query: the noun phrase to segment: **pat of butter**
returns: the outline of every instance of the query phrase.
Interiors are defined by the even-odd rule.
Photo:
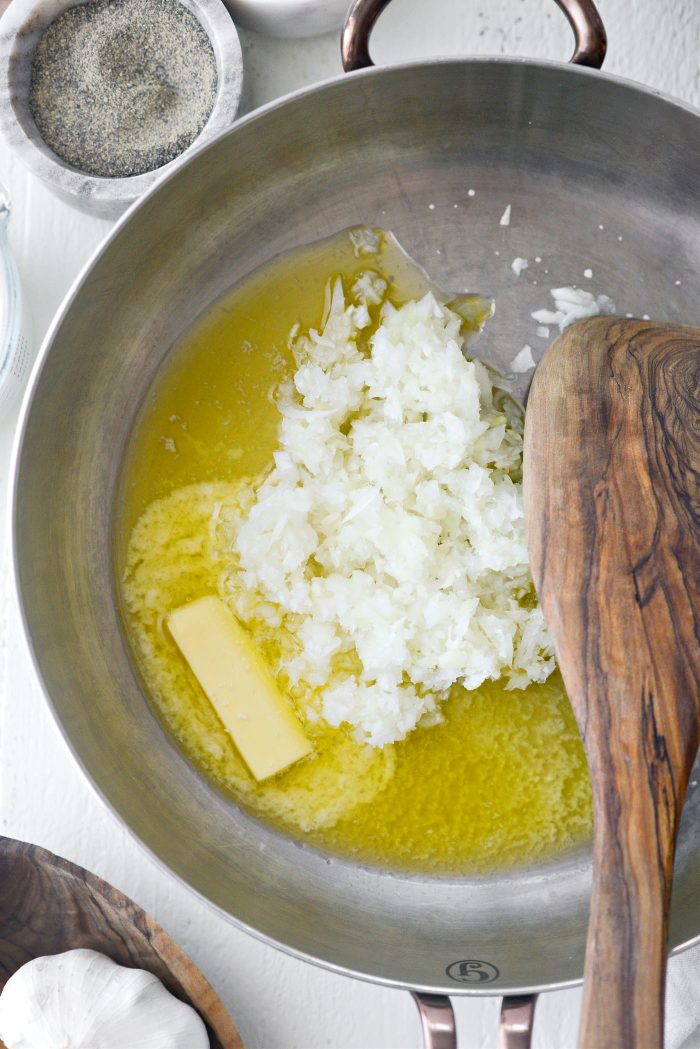
[[[168,624],[172,636],[255,778],[261,780],[274,775],[308,754],[312,747],[293,711],[279,690],[259,651],[227,607],[217,596],[207,596],[177,609],[169,615]]]

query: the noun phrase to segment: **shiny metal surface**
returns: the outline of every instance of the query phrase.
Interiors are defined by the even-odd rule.
[[[504,370],[526,341],[542,353],[529,312],[549,303],[548,286],[580,281],[585,266],[594,269],[594,290],[612,295],[620,309],[700,325],[700,122],[696,113],[629,84],[584,69],[516,61],[439,61],[354,74],[265,109],[201,152],[127,215],[79,281],[47,340],[24,413],[14,475],[14,557],[17,583],[34,658],[59,724],[83,768],[105,800],[159,861],[238,924],[304,958],[369,979],[436,993],[507,994],[564,985],[581,979],[590,871],[585,849],[538,866],[481,878],[429,878],[366,869],[322,855],[269,830],[220,794],[189,765],[151,711],[129,657],[116,613],[112,569],[112,513],[121,455],[135,414],[172,342],[226,289],[276,253],[359,222],[387,226],[444,287],[477,289],[497,296],[497,311],[476,350]],[[697,793],[691,789],[678,854],[671,931],[673,946],[693,941],[700,931],[700,824]],[[541,257],[549,273],[537,285],[510,272],[514,256]],[[512,226],[499,227],[499,217],[510,202]]]
[[[575,45],[570,62],[599,69],[603,63],[607,48],[607,36],[598,11],[592,0],[555,0],[565,15],[574,33]],[[344,68],[346,72],[359,70],[373,65],[369,50],[370,37],[378,18],[392,0],[352,0],[341,34],[341,54]]]
[[[420,1019],[423,1038],[424,1049],[456,1049],[457,1044],[456,1033],[456,1021],[453,1009],[449,998],[443,995],[436,995],[414,992],[412,996],[417,1007]]]
[[[505,997],[501,1005],[499,1040],[500,1049],[530,1049],[532,1039],[535,1009],[537,1000],[535,995]]]
[[[572,29],[575,39],[575,47],[570,60],[573,63],[601,69],[607,50],[607,36],[599,14],[592,0],[555,0],[564,13]]]

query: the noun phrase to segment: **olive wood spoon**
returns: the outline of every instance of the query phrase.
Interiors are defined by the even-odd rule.
[[[524,494],[529,550],[535,584],[587,754],[594,806],[593,880],[579,1046],[588,1049],[656,1049],[662,1046],[668,920],[674,853],[682,805],[699,741],[700,683],[700,329],[598,317],[569,328],[547,351],[532,380],[525,425]]]

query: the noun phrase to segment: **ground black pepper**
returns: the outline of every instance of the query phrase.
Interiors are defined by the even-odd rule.
[[[203,128],[213,108],[217,87],[216,59],[208,35],[194,14],[176,0],[89,0],[64,12],[47,28],[39,42],[32,61],[30,109],[40,135],[54,153],[80,171],[96,176],[121,177],[137,175],[168,163],[189,146]]]

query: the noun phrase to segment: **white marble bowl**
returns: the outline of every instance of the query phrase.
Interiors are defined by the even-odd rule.
[[[217,63],[218,85],[214,107],[202,131],[186,150],[168,164],[149,172],[126,178],[104,178],[86,174],[59,158],[42,140],[30,112],[29,91],[32,58],[39,39],[49,24],[64,11],[87,0],[13,0],[0,20],[0,134],[30,170],[58,196],[82,210],[106,217],[117,217],[161,177],[202,144],[228,128],[234,122],[242,96],[243,66],[241,48],[237,32],[229,14],[221,0],[178,0],[197,17],[210,38]]]
[[[312,36],[340,29],[343,23],[349,7],[349,0],[225,0],[227,6],[238,24],[270,36],[295,38]]]

